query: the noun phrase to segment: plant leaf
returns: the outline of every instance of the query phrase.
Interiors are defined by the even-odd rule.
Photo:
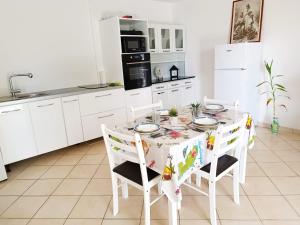
[[[269,81],[264,81],[260,83],[255,87],[258,87],[266,83],[269,83]]]
[[[288,92],[283,88],[277,88],[274,90],[279,90],[283,92]]]
[[[280,88],[284,89],[286,88],[282,85],[280,84],[276,84],[274,85]]]
[[[271,98],[270,97],[267,101],[266,105],[268,106],[273,99]]]
[[[285,75],[277,75],[273,76],[273,79],[279,77],[283,77]]]
[[[283,104],[278,105],[281,107],[283,107],[287,112],[287,106]]]
[[[270,91],[266,91],[261,93],[259,94],[262,95],[272,93]]]
[[[292,99],[288,96],[286,95],[278,95],[278,97],[284,97],[288,99]]]

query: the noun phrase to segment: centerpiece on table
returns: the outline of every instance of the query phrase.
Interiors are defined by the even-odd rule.
[[[257,85],[257,87],[264,86],[265,86],[266,90],[262,93],[260,94],[262,95],[266,94],[267,95],[267,99],[266,104],[268,107],[272,102],[272,107],[273,117],[271,125],[271,130],[273,134],[278,134],[279,130],[279,120],[277,114],[277,107],[281,107],[287,110],[287,108],[285,104],[279,103],[279,98],[283,98],[282,97],[290,99],[290,97],[286,95],[287,91],[285,87],[277,82],[277,78],[285,76],[283,75],[275,75],[272,73],[273,61],[272,59],[271,63],[269,63],[265,62],[265,67],[267,71],[268,77],[268,79],[264,81]]]
[[[170,118],[169,118],[171,125],[175,126],[176,125],[178,124],[178,112],[176,108],[174,107],[169,110],[169,114]]]
[[[197,102],[191,104],[192,112],[192,117],[195,118],[199,117],[201,113],[201,104]]]

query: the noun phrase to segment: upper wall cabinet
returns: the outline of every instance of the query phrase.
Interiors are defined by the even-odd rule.
[[[184,52],[185,50],[185,31],[183,26],[177,25],[169,25],[153,24],[149,24],[148,26],[149,42],[149,48],[150,52],[155,53],[159,53],[180,52]]]

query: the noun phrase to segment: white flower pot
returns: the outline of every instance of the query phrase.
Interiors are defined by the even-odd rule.
[[[178,124],[178,117],[170,117],[169,120],[170,120],[170,124],[173,126],[179,125]]]

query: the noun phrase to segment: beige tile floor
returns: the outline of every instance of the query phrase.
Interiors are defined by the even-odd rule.
[[[82,144],[50,153],[37,157],[19,162],[11,166],[12,171],[8,175],[8,181],[0,182],[0,225],[143,225],[143,200],[142,193],[133,188],[129,188],[129,200],[120,200],[120,212],[115,218],[112,214],[112,203],[110,175],[107,157],[103,142],[102,140]],[[300,225],[300,134],[284,132],[277,136],[271,135],[268,129],[257,128],[258,136],[255,147],[249,154],[248,159],[246,184],[241,186],[241,204],[238,206],[233,203],[231,178],[226,177],[218,183],[217,198],[217,205],[218,223],[222,225]],[[183,187],[183,196],[182,208],[179,214],[181,225],[209,225],[209,209],[207,198],[192,190]],[[162,198],[152,209],[152,225],[168,225],[167,200]],[[207,185],[204,181],[203,188],[207,190]],[[157,191],[153,191],[154,196]]]

